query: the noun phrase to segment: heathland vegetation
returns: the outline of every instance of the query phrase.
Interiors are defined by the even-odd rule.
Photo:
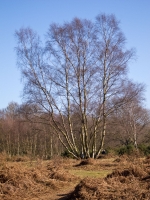
[[[50,160],[45,161],[38,159],[32,160],[26,157],[9,157],[3,153],[0,156],[1,161],[0,166],[0,199],[7,200],[12,200],[16,199],[21,200],[29,199],[34,200],[78,200],[109,199],[107,200],[125,199],[134,200],[143,199],[150,200],[150,195],[149,191],[150,185],[150,172],[149,168],[150,164],[150,157],[140,157],[139,154],[127,156],[116,157],[105,155],[98,159],[91,158],[84,160],[71,159],[69,158],[56,157]]]

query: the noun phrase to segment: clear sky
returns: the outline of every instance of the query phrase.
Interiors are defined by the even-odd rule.
[[[100,13],[110,14],[114,14],[121,23],[120,26],[127,39],[127,47],[130,48],[134,47],[136,49],[137,59],[129,64],[129,78],[135,82],[144,83],[146,86],[145,98],[146,98],[145,106],[150,109],[150,0],[0,0],[0,109],[7,107],[9,103],[13,101],[21,104],[22,101],[21,96],[23,88],[23,84],[21,82],[21,76],[16,64],[16,54],[14,48],[16,45],[16,41],[14,35],[15,31],[23,27],[30,27],[38,33],[42,38],[46,33],[51,22],[62,23],[65,21],[71,21],[75,17],[84,18],[92,20]]]

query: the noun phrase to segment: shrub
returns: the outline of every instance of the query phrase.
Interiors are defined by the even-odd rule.
[[[140,152],[142,152],[145,156],[146,154],[146,156],[150,154],[150,146],[148,146],[144,144],[140,144],[138,148],[139,148]]]
[[[130,155],[135,151],[135,147],[131,144],[128,145],[124,146],[123,146],[117,149],[117,154],[120,155],[124,155],[125,154]]]
[[[73,157],[66,149],[62,154],[61,152],[61,156],[65,158],[73,158]]]

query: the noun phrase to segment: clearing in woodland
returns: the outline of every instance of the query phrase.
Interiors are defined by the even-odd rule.
[[[29,200],[76,200],[109,199],[129,199],[127,200],[136,199],[150,199],[150,157],[143,158],[132,156],[128,157],[126,156],[110,158],[106,156],[97,160],[91,159],[84,160],[66,159],[59,157],[55,157],[54,159],[47,161],[38,160],[34,161],[24,157],[9,159],[2,155],[0,157],[1,161],[0,166],[0,199],[7,200]]]

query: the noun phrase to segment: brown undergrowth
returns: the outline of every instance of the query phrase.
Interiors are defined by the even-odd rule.
[[[101,178],[103,179],[97,178],[92,179],[87,178],[83,179],[76,187],[70,198],[70,200],[94,200],[92,199],[103,200],[107,199],[116,200],[122,199],[135,200],[144,199],[149,200],[150,198],[150,173],[149,166],[146,161],[148,161],[147,159],[143,161],[144,160],[137,159],[132,157],[132,158],[123,157],[121,158],[116,158],[118,159],[113,161],[118,163],[118,165],[116,169],[110,174],[108,174],[106,178]]]
[[[62,188],[68,184],[68,182],[76,180],[76,177],[68,173],[69,172],[63,169],[65,168],[58,166],[60,165],[55,166],[56,162],[48,162],[39,161],[31,163],[26,162],[22,163],[23,162],[5,162],[1,163],[0,170],[0,199],[9,200],[19,199],[17,200],[26,199],[35,199],[36,197],[38,200],[40,196],[47,193],[49,195],[55,191],[57,191],[61,188]]]
[[[56,199],[85,200],[91,200],[95,199],[99,200],[112,199],[127,199],[131,200],[135,199],[150,199],[150,158],[142,158],[124,156],[111,159],[113,158],[102,158],[97,160],[91,159],[83,160],[67,159],[63,159],[59,157],[56,157],[52,160],[48,161],[44,161],[37,159],[35,162],[27,159],[19,158],[19,162],[14,160],[10,161],[2,159],[0,165],[0,199],[7,200],[28,200],[26,199],[35,200],[52,200]],[[84,176],[80,176],[82,172]],[[109,173],[105,174],[107,170]]]

